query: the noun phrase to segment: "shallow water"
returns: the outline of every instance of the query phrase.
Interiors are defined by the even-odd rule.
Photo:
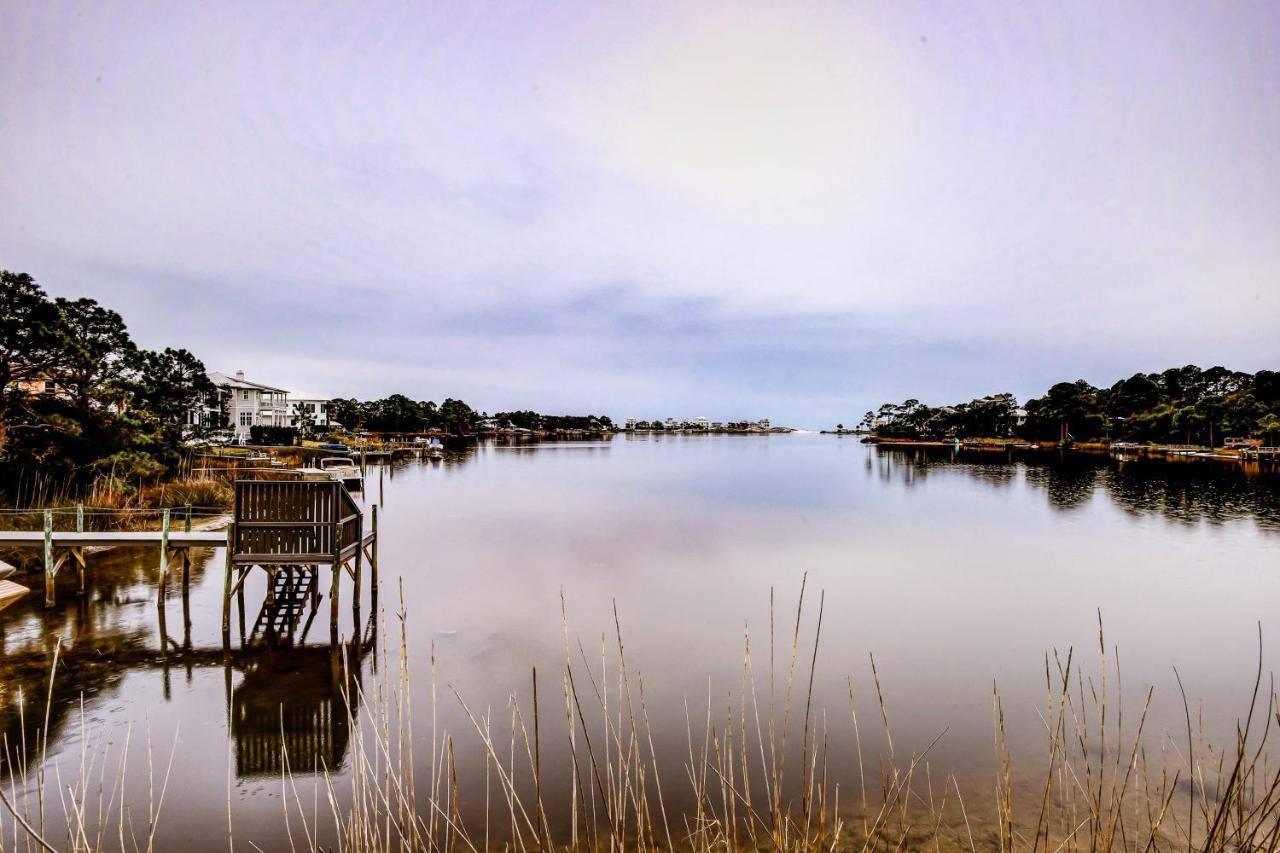
[[[1273,476],[1216,463],[1126,464],[1082,457],[1021,459],[868,447],[849,437],[798,434],[762,436],[619,436],[609,440],[452,448],[444,461],[402,463],[370,471],[364,505],[379,503],[381,594],[374,612],[366,594],[358,633],[344,600],[344,654],[361,660],[360,688],[371,694],[389,673],[372,648],[371,610],[389,646],[393,682],[402,584],[420,779],[429,777],[434,647],[437,730],[454,735],[466,820],[482,814],[483,751],[454,689],[478,715],[489,709],[509,738],[511,692],[527,703],[535,666],[560,736],[544,738],[542,762],[548,785],[570,790],[561,681],[566,659],[560,596],[566,605],[577,678],[600,674],[601,643],[612,648],[607,681],[616,685],[615,602],[630,675],[642,680],[670,804],[680,805],[689,713],[698,728],[709,700],[721,719],[742,688],[744,637],[750,635],[758,701],[767,703],[772,594],[778,696],[786,683],[798,594],[805,587],[797,694],[804,695],[821,599],[822,623],[813,688],[816,727],[826,711],[833,773],[850,783],[856,773],[848,695],[852,685],[868,755],[885,748],[869,662],[874,652],[896,749],[905,755],[930,745],[932,766],[989,788],[993,684],[999,689],[1014,750],[1042,751],[1046,653],[1074,646],[1076,662],[1097,679],[1099,612],[1111,665],[1118,651],[1124,697],[1136,717],[1147,685],[1156,688],[1149,731],[1177,730],[1183,716],[1173,666],[1203,711],[1210,737],[1226,738],[1246,705],[1257,663],[1258,623],[1271,630],[1280,600],[1280,490]],[[343,721],[324,603],[301,648],[245,653],[235,620],[232,655],[221,654],[222,550],[196,554],[187,624],[176,583],[169,589],[162,650],[151,552],[92,554],[89,596],[77,600],[71,575],[60,578],[59,606],[46,612],[34,594],[0,615],[0,725],[12,750],[22,743],[21,704],[29,731],[44,714],[50,659],[57,636],[64,644],[50,715],[50,761],[72,776],[82,754],[132,738],[128,800],[140,815],[147,810],[145,742],[151,743],[158,785],[172,748],[176,756],[156,837],[161,847],[222,848],[226,842],[228,788],[237,836],[271,850],[288,844],[281,803],[280,732],[307,812],[323,793],[310,770],[328,766],[335,789],[344,792],[352,735]],[[266,584],[254,576],[245,600],[249,634]]]

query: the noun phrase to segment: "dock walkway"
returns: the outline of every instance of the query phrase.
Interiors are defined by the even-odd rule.
[[[330,567],[331,630],[336,636],[338,621],[338,601],[341,575],[348,574],[354,583],[353,609],[358,619],[363,567],[367,560],[376,593],[377,573],[377,506],[373,507],[371,528],[366,530],[364,513],[341,482],[334,481],[292,481],[242,480],[235,482],[235,502],[230,525],[226,531],[192,530],[189,512],[179,529],[173,529],[170,510],[163,510],[160,530],[110,531],[85,531],[83,508],[78,510],[76,531],[54,530],[53,510],[43,510],[44,530],[0,530],[0,548],[43,548],[46,608],[55,606],[56,577],[65,564],[76,567],[79,595],[86,594],[86,549],[121,546],[158,546],[158,600],[163,603],[170,566],[180,561],[184,603],[190,588],[190,549],[226,547],[226,562],[223,595],[223,637],[229,643],[231,600],[235,596],[243,610],[244,582],[254,568],[268,573],[268,603],[275,606],[278,587],[291,599],[318,600],[319,569]],[[272,608],[282,614],[276,627],[293,629],[301,609],[296,602]],[[305,585],[293,582],[305,578]]]

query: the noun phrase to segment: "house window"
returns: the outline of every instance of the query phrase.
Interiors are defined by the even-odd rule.
[[[253,425],[253,412],[241,412],[239,415],[239,426],[249,426]]]

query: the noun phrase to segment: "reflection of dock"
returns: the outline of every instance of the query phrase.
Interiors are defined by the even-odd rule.
[[[359,697],[359,660],[353,660],[348,670],[337,647],[292,649],[280,655],[262,657],[246,667],[243,681],[234,688],[230,705],[229,731],[235,742],[237,777],[280,776],[286,760],[291,771],[336,770],[344,761],[349,740],[351,720]]]
[[[211,669],[224,670],[227,732],[235,744],[237,777],[278,775],[286,756],[293,773],[337,769],[345,760],[351,726],[361,694],[360,683],[366,658],[376,668],[376,615],[372,615],[349,642],[311,646],[282,644],[267,638],[236,647],[192,648],[189,637],[182,642],[163,640],[160,650],[133,641],[106,650],[96,641],[69,644],[58,649],[59,668],[70,674],[58,676],[47,721],[50,732],[59,731],[86,691],[96,691],[126,672],[147,671],[160,673],[167,698],[172,675]],[[2,660],[19,685],[47,682],[53,649],[41,647],[6,652]],[[22,725],[20,716],[0,717],[1,730],[11,745],[36,743],[42,729]],[[243,674],[239,684],[235,683],[236,672]]]

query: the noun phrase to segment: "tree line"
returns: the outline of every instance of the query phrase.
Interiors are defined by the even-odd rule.
[[[439,406],[433,401],[415,401],[403,394],[394,394],[380,400],[362,401],[349,398],[337,398],[328,402],[328,417],[347,429],[389,433],[420,433],[434,430],[453,435],[474,434],[482,415],[463,401],[447,397]]]
[[[1227,436],[1262,437],[1272,442],[1280,432],[1280,372],[1264,370],[1251,374],[1218,366],[1205,369],[1189,365],[1156,373],[1137,373],[1106,388],[1098,388],[1083,380],[1058,383],[1020,408],[1013,394],[1004,393],[950,406],[931,407],[915,399],[886,404],[866,413],[860,426],[884,437],[910,438],[977,437],[1019,437],[1031,440],[1083,441],[1104,439],[1144,442],[1218,445]]]
[[[11,494],[23,478],[38,473],[74,490],[108,474],[123,480],[160,477],[173,473],[181,462],[188,412],[217,399],[202,362],[185,349],[146,350],[135,345],[120,314],[91,299],[50,298],[29,274],[0,270],[0,494]]]
[[[612,421],[606,416],[567,416],[546,415],[531,411],[498,412],[492,416],[474,409],[462,400],[448,398],[438,405],[432,401],[415,401],[403,394],[394,394],[382,399],[365,401],[347,398],[334,399],[328,402],[328,418],[346,429],[386,433],[417,433],[438,431],[451,435],[472,435],[487,427],[554,431],[572,429],[595,430],[612,428]]]

